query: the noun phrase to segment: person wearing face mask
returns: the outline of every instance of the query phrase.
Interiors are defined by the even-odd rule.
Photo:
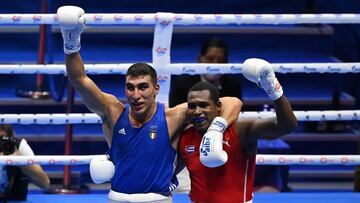
[[[28,188],[28,184],[29,180],[37,186],[43,190],[49,189],[50,183],[49,177],[43,170],[41,166],[36,164],[31,165],[21,166],[0,166],[0,199],[7,200],[26,200],[27,196]],[[19,139],[15,138],[14,131],[11,125],[1,124],[0,127],[0,156],[7,156],[9,155],[14,156],[34,156],[34,153],[31,148],[28,144],[25,139]]]
[[[219,91],[221,97],[229,96],[234,97],[241,99],[242,97],[240,78],[239,74],[214,74],[192,75],[182,74],[184,75],[175,75],[171,76],[171,86],[169,96],[169,106],[172,107],[184,102],[186,102],[188,90],[195,84],[200,81],[212,83]],[[198,59],[198,63],[228,63],[228,49],[224,41],[214,38],[203,43]]]
[[[222,104],[219,100],[219,90],[213,85],[206,82],[200,82],[191,87],[188,94],[188,112],[192,125],[185,130],[182,134],[178,145],[179,157],[176,173],[180,171],[186,166],[190,174],[191,188],[189,195],[192,202],[200,202],[213,203],[217,202],[228,203],[232,202],[243,203],[251,203],[253,198],[257,143],[257,139],[275,139],[289,133],[294,130],[297,124],[297,120],[287,99],[283,94],[283,90],[274,73],[269,63],[260,59],[249,59],[244,62],[243,75],[248,79],[256,83],[265,90],[269,97],[274,103],[276,113],[276,117],[267,119],[251,118],[240,118],[236,123],[229,125],[226,129],[223,125],[219,134],[207,134],[214,124],[218,123],[222,119],[218,117]],[[218,164],[217,157],[226,157],[227,163],[220,165]]]

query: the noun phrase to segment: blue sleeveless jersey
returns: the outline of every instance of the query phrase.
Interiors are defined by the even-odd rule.
[[[130,194],[137,193],[147,193],[151,192],[158,193],[167,193],[173,191],[178,184],[176,177],[173,175],[175,166],[176,152],[173,148],[170,142],[166,120],[164,105],[157,103],[157,109],[155,114],[150,121],[139,128],[132,127],[128,117],[129,111],[129,105],[125,105],[125,108],[115,124],[111,146],[109,150],[110,160],[115,164],[115,173],[113,179],[111,180],[112,190],[118,192]]]

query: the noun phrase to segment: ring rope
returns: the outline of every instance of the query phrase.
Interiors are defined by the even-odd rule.
[[[0,124],[24,124],[22,125],[34,124],[45,125],[50,124],[54,125],[71,124],[98,124],[102,123],[101,118],[97,115],[93,113],[81,113],[63,114],[0,114]],[[338,111],[332,110],[327,111],[294,111],[295,115],[299,121],[335,121],[356,120],[360,120],[360,110],[342,110]],[[250,112],[241,112],[238,118],[254,118],[254,117],[262,119],[274,117],[276,116],[275,112],[265,111],[254,112],[248,111]]]
[[[268,24],[284,24],[339,23],[354,23],[358,24],[360,21],[360,14],[174,14],[173,25],[215,25]],[[264,165],[341,165],[360,165],[360,155],[257,155],[257,164]],[[101,119],[95,114],[2,114],[0,117],[0,123],[31,124],[56,124],[79,123],[101,123]],[[54,165],[73,165],[88,164],[94,156],[105,156],[103,155],[89,155],[85,156],[0,156],[0,165],[26,165],[31,164]],[[113,25],[117,24],[124,25],[156,25],[159,14],[85,14],[86,23],[90,25]],[[241,73],[241,65],[237,64],[226,64],[224,70],[219,68],[222,64],[219,65],[209,64],[186,64],[186,66],[179,64],[170,64],[167,66],[175,66],[174,70],[163,70],[175,74],[181,74],[186,73],[191,74],[214,73]],[[0,14],[0,24],[7,24],[14,25],[29,24],[33,25],[42,24],[58,24],[57,14]],[[359,120],[360,109],[354,111],[298,111],[294,112],[299,121],[328,120]],[[279,65],[277,69],[274,66],[275,71],[287,73],[296,71],[310,73],[318,72],[322,73],[329,72],[333,73],[337,72],[341,73],[346,72],[359,72],[359,64],[347,65],[340,67],[338,62],[335,66],[321,64],[319,68],[315,65],[301,65],[302,67]],[[6,74],[33,74],[37,73],[60,74],[66,74],[64,65],[50,65],[55,67],[49,69],[48,65],[39,66],[35,65],[16,65],[9,70],[8,69],[11,65],[2,65],[1,70],[5,69]],[[96,64],[92,65],[95,70],[87,69],[88,74],[94,73],[102,74],[115,73],[117,69],[121,69],[122,65],[126,67],[121,73],[125,73],[129,64]],[[247,112],[239,114],[242,117],[256,117],[263,118],[275,116],[273,112]],[[161,24],[167,25],[171,21],[162,20]],[[21,68],[24,72],[16,72],[15,68]],[[108,70],[104,71],[102,65],[106,66]],[[199,65],[199,70],[196,70],[197,65]],[[186,68],[191,65],[191,69]]]
[[[39,155],[35,156],[0,156],[0,165],[30,165],[34,164],[45,165],[82,165],[89,164],[92,158],[103,156],[107,156],[105,155]]]
[[[175,25],[227,25],[258,24],[317,24],[322,23],[345,24],[356,24],[360,23],[360,14],[315,14],[174,14],[173,20]],[[114,13],[110,14],[102,13],[92,13],[88,14],[85,14],[86,24],[93,25],[155,25],[161,13],[153,13],[149,14],[141,13]],[[0,14],[0,24],[9,24],[14,25],[25,24],[29,25],[48,24],[58,24],[58,19],[57,14]],[[161,24],[168,24],[170,20],[163,20]]]
[[[266,155],[260,154],[256,156],[256,164],[259,165],[359,165],[360,163],[360,155]]]
[[[360,165],[360,155],[279,155],[258,154],[256,157],[256,164],[259,165]],[[67,155],[69,156],[61,155],[38,155],[36,156],[0,156],[0,165],[29,165],[33,164],[46,165],[84,165],[89,164],[92,158],[99,157],[103,157],[107,155]]]
[[[179,75],[184,74],[189,74],[193,75],[198,74],[237,74],[242,73],[242,68],[243,64],[237,63],[222,64],[192,63],[179,63],[175,64],[168,64],[157,69],[158,73]],[[273,63],[272,66],[275,72],[282,73],[360,73],[360,63]],[[49,64],[45,65],[31,64],[0,64],[0,74],[66,74],[66,68],[64,64]],[[126,74],[127,69],[133,64],[127,63],[120,64],[85,64],[85,69],[87,74]]]

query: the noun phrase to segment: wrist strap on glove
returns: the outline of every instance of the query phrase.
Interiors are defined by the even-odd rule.
[[[278,80],[275,76],[274,72],[273,72],[265,74],[259,76],[261,78],[259,83],[260,87],[264,89],[266,93],[269,97],[272,100],[276,100],[282,96],[283,94],[283,90],[281,85]]]
[[[85,21],[83,17],[80,17],[80,21],[78,26],[74,29],[69,29],[61,28],[62,35],[64,40],[64,53],[68,55],[70,54],[79,52],[81,48],[81,34],[83,31],[85,27],[84,21]]]
[[[208,132],[212,130],[214,130],[218,131],[222,133],[226,130],[228,126],[228,122],[223,118],[218,116],[219,117],[215,117],[212,122],[207,131]]]

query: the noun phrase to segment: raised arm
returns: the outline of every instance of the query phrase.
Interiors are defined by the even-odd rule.
[[[220,114],[221,118],[222,117],[230,124],[231,124],[237,121],[239,115],[242,107],[243,105],[242,101],[235,97],[221,97],[220,100],[222,104]]]
[[[276,114],[276,118],[264,119],[250,119],[242,121],[244,125],[246,122],[248,127],[245,134],[252,138],[274,139],[289,133],[294,130],[297,125],[297,120],[293,112],[290,104],[286,97],[283,94],[282,87],[275,76],[275,74],[270,64],[264,60],[258,59],[249,59],[244,62],[243,73],[245,77],[251,81],[258,83],[261,88],[263,88],[268,95],[270,99],[274,101],[274,103]]]
[[[276,117],[267,119],[254,119],[249,129],[248,133],[251,137],[255,137],[259,139],[275,139],[287,134],[293,131],[297,124],[297,120],[292,110],[291,106],[289,102],[285,96],[282,96],[274,102]]]
[[[80,95],[83,101],[89,110],[99,115],[102,119],[106,119],[108,115],[108,108],[109,104],[118,102],[114,96],[103,93],[95,84],[85,73],[83,61],[78,53],[81,47],[80,42],[80,36],[84,29],[85,25],[85,19],[83,18],[84,10],[78,7],[72,6],[62,6],[57,11],[58,19],[62,34],[64,42],[64,51],[66,55],[66,66],[68,77],[71,83],[76,90]]]
[[[118,101],[114,96],[103,93],[97,86],[85,73],[84,66],[80,56],[78,53],[74,53],[66,56],[66,67],[69,80],[73,86],[80,95],[83,101],[89,110],[97,114],[104,119],[107,115],[107,106],[109,106],[110,101],[113,100]]]

